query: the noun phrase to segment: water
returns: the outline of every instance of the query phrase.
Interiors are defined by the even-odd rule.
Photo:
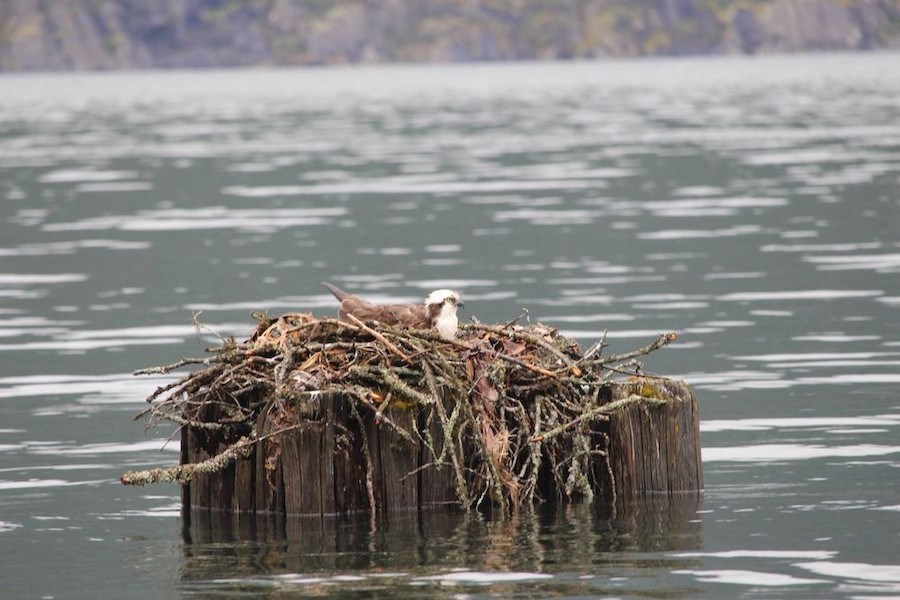
[[[524,596],[875,598],[900,596],[900,318],[900,58],[895,53],[742,59],[213,72],[2,76],[0,83],[0,570],[4,598],[152,598],[263,595]],[[334,300],[317,283],[325,278],[379,300],[412,300],[437,287],[455,287],[482,322],[512,319],[523,309],[588,345],[608,330],[612,352],[630,350],[666,331],[678,331],[680,342],[647,358],[647,370],[688,379],[701,401],[706,490],[702,502],[653,500],[634,507],[549,506],[511,522],[485,522],[456,515],[396,516],[373,533],[366,522],[194,523],[183,532],[177,487],[124,488],[116,480],[123,470],[177,461],[172,429],[145,430],[130,419],[164,378],[134,378],[131,371],[199,353],[219,335],[248,335],[251,310],[334,312]]]

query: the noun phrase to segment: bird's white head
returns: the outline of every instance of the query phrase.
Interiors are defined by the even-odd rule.
[[[448,303],[457,306],[462,304],[459,294],[453,290],[447,289],[439,289],[433,291],[425,298],[425,306],[439,306]]]
[[[433,315],[433,323],[441,338],[451,340],[455,338],[458,328],[457,308],[465,306],[457,292],[447,289],[440,289],[432,292],[425,298],[425,304]]]

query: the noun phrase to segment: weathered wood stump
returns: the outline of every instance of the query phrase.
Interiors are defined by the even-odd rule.
[[[641,378],[630,381],[614,384],[611,389],[613,402],[635,397],[641,400],[623,404],[611,413],[608,426],[610,463],[615,483],[615,493],[622,498],[651,493],[699,492],[703,487],[698,403],[690,387],[683,381]]]
[[[290,427],[289,432],[263,440],[249,448],[222,472],[198,473],[183,488],[183,507],[186,515],[197,510],[213,509],[233,513],[253,512],[286,515],[338,515],[374,510],[378,513],[461,505],[454,471],[447,464],[435,465],[426,445],[443,446],[443,431],[432,413],[436,406],[392,407],[380,413],[358,411],[352,400],[340,394],[305,393],[290,414],[282,410],[261,413],[255,426],[258,437]],[[590,470],[592,488],[607,498],[627,498],[650,494],[698,493],[703,488],[697,399],[685,382],[655,378],[635,378],[603,386],[596,400],[603,410],[583,425],[596,452]],[[235,440],[222,440],[219,430],[183,427],[181,464],[198,463],[220,453]],[[539,480],[540,497],[547,499],[562,497],[549,460],[544,462]],[[452,410],[452,399],[443,399],[445,412]],[[416,437],[400,435],[399,430],[418,432]],[[384,427],[385,419],[400,427]]]

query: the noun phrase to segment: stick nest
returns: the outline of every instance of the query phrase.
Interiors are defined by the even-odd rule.
[[[606,419],[611,406],[601,401],[601,391],[616,374],[641,372],[637,359],[675,340],[675,334],[663,334],[650,345],[623,354],[603,356],[604,339],[582,353],[577,343],[542,324],[464,324],[456,340],[441,340],[433,331],[398,328],[375,323],[347,322],[294,312],[274,319],[258,314],[256,331],[243,343],[230,338],[201,358],[186,358],[170,365],[141,370],[135,374],[160,374],[191,365],[202,367],[155,391],[148,399],[150,406],[137,416],[148,418],[148,429],[164,421],[214,432],[231,445],[217,456],[200,463],[123,474],[122,483],[139,485],[160,481],[188,482],[195,474],[219,471],[263,440],[273,443],[295,428],[287,419],[283,428],[263,434],[256,431],[261,416],[277,420],[278,415],[303,413],[299,408],[312,394],[334,392],[349,399],[354,419],[374,419],[377,426],[390,428],[405,441],[426,448],[429,461],[423,468],[452,469],[459,503],[468,510],[488,506],[506,512],[541,499],[539,479],[551,474],[557,495],[593,497],[592,465],[610,460],[589,424]],[[414,410],[426,420],[425,428],[398,424],[417,423],[417,419],[392,420],[397,410]],[[370,488],[372,462],[366,453]],[[442,435],[430,435],[437,425]]]

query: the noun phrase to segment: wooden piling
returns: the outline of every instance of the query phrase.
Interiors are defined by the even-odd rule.
[[[703,488],[698,404],[691,388],[683,381],[655,378],[636,378],[615,384],[611,389],[611,403],[619,404],[618,408],[610,412],[607,433],[609,437],[608,450],[616,495],[625,498],[651,493],[666,493],[695,492]]]
[[[436,406],[390,407],[381,414],[356,412],[352,400],[337,393],[303,393],[292,414],[262,412],[256,423],[257,436],[292,428],[252,446],[228,468],[214,473],[198,473],[185,486],[182,505],[186,513],[210,509],[235,513],[250,512],[324,517],[373,510],[377,513],[460,505],[453,470],[449,464],[433,465],[423,439],[443,447],[443,431],[432,413]],[[703,487],[697,401],[690,387],[682,381],[644,377],[609,383],[596,398],[607,410],[585,425],[590,442],[598,452],[591,468],[594,489],[606,498],[633,498],[648,494],[698,493]],[[222,439],[221,431],[183,427],[181,464],[196,463],[215,455],[236,439]],[[542,498],[550,499],[561,496],[546,460],[539,483]],[[405,430],[420,433],[415,437],[405,437],[379,420],[388,419]],[[451,407],[452,399],[444,399],[445,407]]]

